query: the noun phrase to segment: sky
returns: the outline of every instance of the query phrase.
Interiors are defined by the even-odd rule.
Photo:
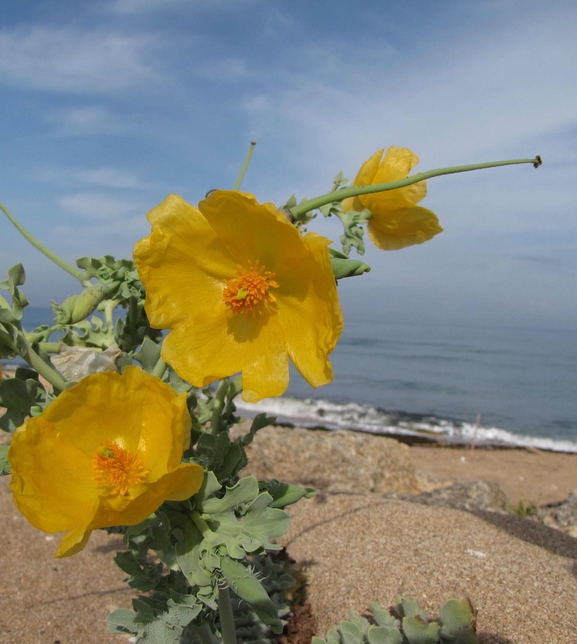
[[[572,0],[390,0],[343,1],[275,0],[24,0],[3,3],[0,14],[0,200],[33,235],[69,262],[84,255],[130,257],[134,242],[150,233],[145,213],[173,192],[195,204],[212,188],[232,189],[251,140],[258,142],[242,188],[261,200],[283,205],[291,194],[310,198],[327,192],[339,170],[352,180],[363,161],[384,146],[410,147],[421,159],[416,171],[452,165],[542,156],[543,167],[524,165],[431,179],[422,205],[436,212],[445,231],[426,244],[392,252],[378,251],[368,242],[365,260],[373,270],[361,278],[342,280],[339,288],[346,315],[378,315],[390,321],[577,329],[577,38],[577,4]],[[23,262],[28,277],[24,290],[34,306],[46,306],[80,290],[78,283],[30,246],[5,217],[0,220],[0,276],[12,263]],[[318,218],[309,227],[338,242],[341,232],[338,220]]]

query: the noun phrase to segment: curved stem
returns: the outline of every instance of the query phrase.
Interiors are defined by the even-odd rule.
[[[253,154],[254,148],[256,146],[256,142],[252,141],[248,152],[234,187],[234,190],[239,190],[243,180],[245,174]]]
[[[62,376],[56,369],[45,362],[39,356],[26,341],[26,352],[18,352],[20,356],[38,372],[38,374],[51,384],[52,384],[55,390],[62,391],[68,388],[72,384],[65,380]]]
[[[441,168],[416,174],[410,177],[397,181],[360,187],[352,186],[305,201],[289,209],[293,217],[297,218],[304,213],[330,203],[361,195],[392,190],[408,186],[433,177],[503,166],[530,163],[537,167],[543,163],[538,155],[536,158],[513,160]]]
[[[32,236],[0,202],[0,208],[8,218],[24,237],[35,247],[46,256],[63,269],[72,275],[77,279],[81,280],[81,272],[51,251]]]

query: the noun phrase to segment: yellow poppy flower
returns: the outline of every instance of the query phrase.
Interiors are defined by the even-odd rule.
[[[65,391],[38,416],[29,418],[14,434],[9,451],[12,473],[11,488],[16,506],[34,526],[48,533],[69,531],[60,542],[57,557],[71,556],[84,548],[92,530],[117,525],[136,525],[152,514],[165,500],[180,501],[188,499],[200,489],[204,474],[201,465],[181,463],[182,453],[190,444],[191,421],[186,405],[186,394],[177,394],[173,388],[135,366],[128,366],[123,375],[110,371],[87,376],[74,386]]]
[[[431,210],[415,205],[427,195],[426,182],[422,181],[409,186],[393,190],[363,195],[343,200],[341,211],[369,209],[372,216],[368,223],[368,232],[371,239],[376,246],[384,250],[395,250],[427,241],[443,230],[436,216]],[[358,186],[366,186],[405,179],[420,159],[412,152],[406,148],[389,147],[382,161],[383,148],[378,151],[362,165],[353,185]]]
[[[252,195],[233,191],[215,191],[196,208],[173,194],[148,214],[153,233],[135,245],[134,259],[146,291],[145,308],[152,328],[172,329],[163,342],[161,357],[183,378],[198,387],[241,371],[243,376],[243,400],[251,402],[283,394],[289,383],[289,357],[304,378],[315,388],[332,381],[332,368],[327,357],[334,348],[342,330],[342,317],[328,251],[329,240],[311,231],[304,236],[271,204],[260,205]]]

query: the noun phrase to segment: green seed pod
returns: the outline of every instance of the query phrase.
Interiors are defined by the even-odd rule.
[[[278,612],[277,607],[253,572],[240,562],[232,559],[226,555],[220,557],[220,567],[223,575],[227,583],[237,595],[251,605],[257,615],[262,622],[270,626],[274,633],[280,634],[284,626],[278,616]]]
[[[68,297],[61,305],[54,303],[52,305],[57,324],[75,324],[85,319],[94,312],[100,303],[108,296],[112,289],[110,284],[100,282],[89,287],[79,294]]]

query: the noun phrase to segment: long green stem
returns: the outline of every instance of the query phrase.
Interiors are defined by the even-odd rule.
[[[229,589],[228,586],[223,587],[219,586],[218,595],[218,605],[220,618],[221,632],[223,644],[237,644],[237,640]]]
[[[213,401],[213,408],[210,428],[206,431],[210,434],[214,435],[218,434],[220,427],[220,420],[221,414],[224,404],[224,399],[229,387],[229,383],[228,378],[224,378],[219,383]]]
[[[59,266],[77,279],[81,280],[81,272],[51,251],[32,236],[0,202],[0,208],[12,223],[27,240],[41,252]]]
[[[62,391],[69,387],[70,383],[64,379],[56,369],[45,362],[40,357],[32,348],[25,340],[25,350],[17,353],[37,371],[39,375],[52,384],[55,390]]]
[[[330,203],[361,195],[392,190],[408,186],[433,177],[503,166],[530,163],[537,167],[542,163],[541,158],[537,155],[535,158],[503,161],[441,168],[416,174],[401,180],[379,184],[358,187],[352,186],[308,200],[290,208],[291,215],[296,218],[305,213]]]
[[[233,190],[239,190],[241,186],[245,174],[252,157],[253,152],[256,145],[256,141],[252,141],[248,152]]]

